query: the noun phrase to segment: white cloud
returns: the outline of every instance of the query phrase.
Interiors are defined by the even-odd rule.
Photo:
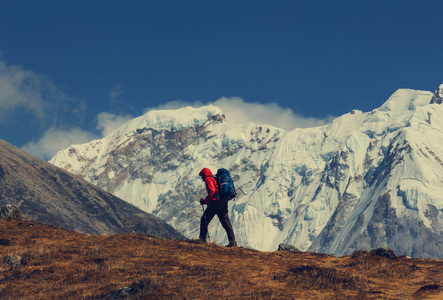
[[[37,141],[33,141],[29,142],[21,148],[25,151],[43,159],[48,160],[54,156],[58,151],[67,147],[73,144],[80,144],[88,142],[99,137],[91,133],[82,130],[78,128],[75,128],[67,130],[62,130],[52,127],[46,131],[41,139]]]
[[[46,120],[49,116],[54,117],[53,113],[59,106],[62,100],[69,98],[59,90],[47,77],[22,68],[22,67],[15,65],[8,66],[4,61],[0,60],[0,121],[4,117],[18,109],[23,110],[42,121]]]
[[[135,118],[129,115],[120,116],[115,114],[104,112],[101,113],[96,116],[97,122],[97,124],[96,129],[100,131],[102,135],[102,136],[106,136],[128,121]]]
[[[195,107],[200,107],[204,105],[211,104],[220,108],[225,115],[227,121],[231,124],[242,124],[250,122],[257,124],[265,124],[270,125],[287,130],[291,130],[297,128],[306,128],[320,126],[328,123],[333,120],[333,116],[323,119],[319,119],[311,117],[305,117],[295,113],[290,108],[283,108],[277,103],[263,103],[245,102],[241,97],[223,97],[215,101],[205,104],[199,101],[189,102],[178,100],[166,103],[154,108],[145,109],[145,113],[152,110],[161,110],[176,109],[188,106]]]
[[[291,130],[297,128],[302,128],[313,127],[323,125],[331,121],[333,118],[320,119],[309,117],[305,117],[295,113],[290,108],[283,108],[275,103],[266,103],[266,104],[246,102],[241,98],[235,97],[229,98],[223,97],[212,103],[214,105],[220,108],[225,115],[228,122],[232,124],[251,122],[257,124],[266,124],[287,130]]]
[[[189,106],[194,107],[200,107],[204,105],[206,105],[199,101],[192,102],[188,102],[180,100],[174,100],[176,101],[171,101],[152,108],[148,108],[144,109],[144,114],[145,114],[150,111],[155,110],[173,110]]]
[[[108,95],[111,100],[111,105],[115,106],[117,103],[119,97],[123,94],[123,90],[121,85],[115,85],[108,93]]]
[[[54,127],[48,129],[39,140],[29,142],[22,147],[22,149],[32,154],[45,160],[48,160],[54,156],[58,151],[66,148],[74,144],[78,144],[87,143],[95,139],[101,138],[109,134],[125,123],[133,118],[133,117],[129,115],[121,116],[105,112],[103,112],[97,115],[96,120],[97,124],[96,128],[101,134],[86,131],[76,127],[71,129],[61,129]]]
[[[86,132],[78,128],[78,125],[67,123],[73,120],[77,123],[83,118],[86,108],[85,102],[81,100],[79,101],[68,96],[61,91],[48,77],[23,68],[17,65],[8,65],[5,61],[1,60],[1,52],[0,55],[0,122],[4,126],[19,126],[23,128],[29,127],[37,125],[34,131],[42,130],[44,133],[41,139],[37,141],[33,140],[29,142],[22,147],[24,150],[41,158],[47,159],[53,156],[57,151],[74,143],[82,143],[87,142],[96,137],[93,133]],[[58,129],[59,127],[68,128],[69,125],[72,129],[66,130]]]

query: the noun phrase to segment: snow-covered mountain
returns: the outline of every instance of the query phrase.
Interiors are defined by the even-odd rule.
[[[165,220],[187,237],[197,238],[199,229],[199,220],[203,210],[197,199],[205,195],[204,185],[197,173],[205,166],[214,172],[221,167],[229,169],[235,182],[245,193],[230,203],[230,215],[239,244],[262,250],[275,250],[280,242],[288,243],[305,250],[342,255],[361,249],[388,247],[397,253],[420,257],[443,257],[443,105],[440,105],[443,93],[443,84],[435,93],[404,89],[398,90],[379,108],[367,113],[356,110],[337,118],[330,125],[287,131],[272,126],[255,124],[233,125],[227,123],[221,110],[213,106],[194,108],[189,107],[170,111],[152,111],[127,123],[105,138],[80,145],[74,145],[57,153],[50,162],[71,172],[131,203]],[[226,234],[215,219],[210,226],[210,237],[220,244],[226,243]]]

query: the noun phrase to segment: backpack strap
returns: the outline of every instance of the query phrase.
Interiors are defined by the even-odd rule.
[[[214,195],[215,199],[220,200],[219,196],[220,186],[219,179],[217,175],[216,175],[211,176],[215,179],[217,186],[217,191]]]

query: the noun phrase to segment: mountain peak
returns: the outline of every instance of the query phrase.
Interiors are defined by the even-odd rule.
[[[437,90],[435,92],[431,100],[430,104],[436,103],[437,104],[441,104],[443,101],[443,84],[441,84]]]
[[[137,129],[148,128],[159,129],[157,130],[166,129],[172,131],[177,131],[186,128],[200,125],[211,119],[213,119],[217,116],[221,116],[221,119],[224,119],[222,112],[218,107],[212,105],[209,105],[196,108],[190,106],[174,110],[152,110],[143,115],[128,122],[121,127],[120,127],[119,131],[128,132],[136,131]]]

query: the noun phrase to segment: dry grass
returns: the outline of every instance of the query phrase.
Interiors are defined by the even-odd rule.
[[[164,240],[138,234],[128,234],[104,236],[89,236],[33,222],[0,220],[0,299],[114,299],[127,295],[127,299],[418,299],[437,299],[443,296],[443,262],[438,260],[426,260],[382,255],[376,252],[357,251],[353,255],[339,258],[322,254],[279,252],[266,253],[243,248],[226,248],[211,244],[201,244],[195,241]]]

